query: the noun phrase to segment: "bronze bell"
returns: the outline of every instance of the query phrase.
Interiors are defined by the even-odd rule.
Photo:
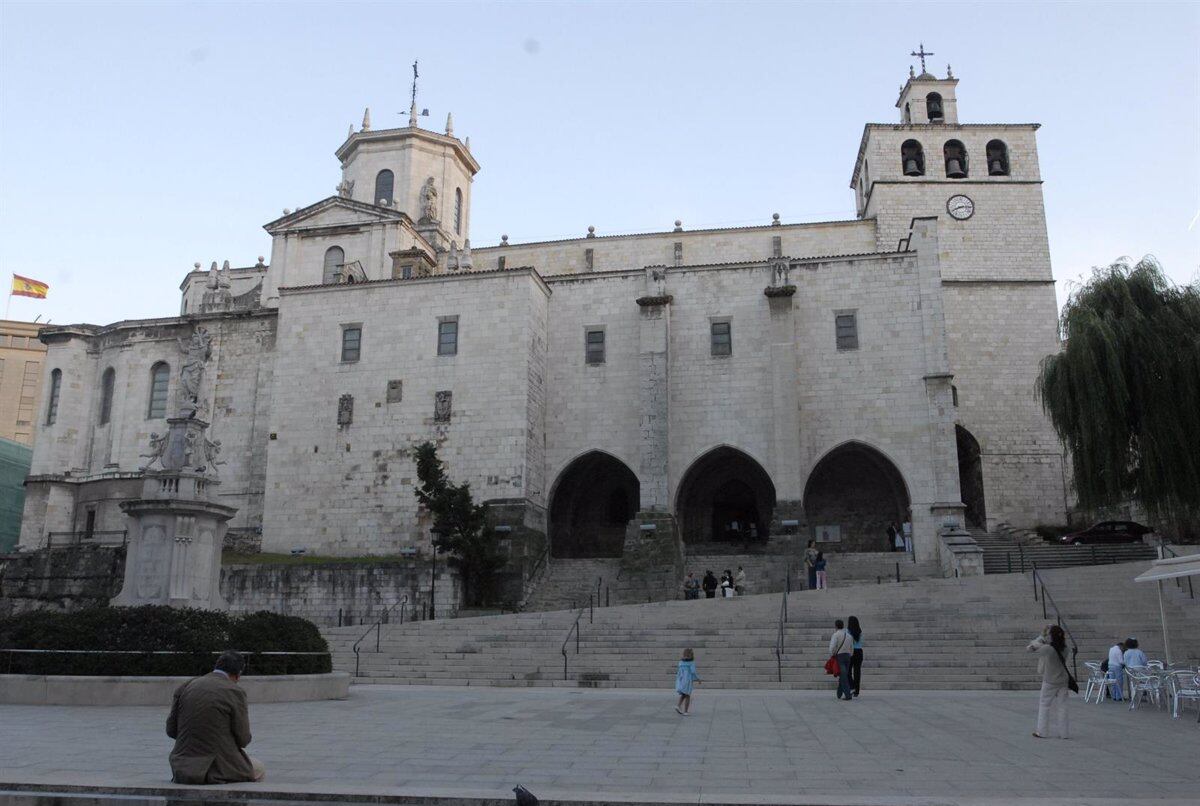
[[[947,160],[947,168],[946,172],[948,177],[953,178],[965,178],[967,175],[959,159],[955,158],[951,158]]]
[[[905,161],[904,170],[904,175],[909,176],[919,176],[923,174],[917,162],[914,158],[910,158]]]
[[[990,163],[989,174],[995,176],[1000,175],[1004,175],[1008,172],[1004,168],[1003,164],[999,158],[994,158]]]

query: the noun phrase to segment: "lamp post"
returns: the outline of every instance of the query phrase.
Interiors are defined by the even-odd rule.
[[[435,620],[436,616],[436,587],[437,565],[438,544],[440,537],[446,534],[446,528],[439,524],[435,524],[431,529],[432,556],[429,616],[429,620]]]

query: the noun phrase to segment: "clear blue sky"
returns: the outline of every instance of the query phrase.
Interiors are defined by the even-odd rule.
[[[482,168],[474,186],[472,238],[474,245],[582,235],[591,224],[602,234],[667,229],[677,217],[690,227],[767,223],[775,211],[787,222],[854,217],[848,181],[864,122],[893,122],[895,97],[921,40],[937,73],[953,64],[963,122],[1041,122],[1040,151],[1054,268],[1062,301],[1068,281],[1122,255],[1156,254],[1178,283],[1197,277],[1200,251],[1200,4],[1174,4],[615,4],[15,3],[0,3],[0,272],[26,274],[51,284],[49,300],[13,299],[12,318],[99,323],[177,313],[180,281],[195,261],[249,265],[271,245],[261,226],[282,212],[330,196],[340,176],[333,152],[369,104],[376,129],[405,123],[412,59],[421,59],[420,105],[430,108],[433,129],[453,110],[457,135],[469,135]]]

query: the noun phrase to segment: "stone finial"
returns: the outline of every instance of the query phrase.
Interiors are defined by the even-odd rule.
[[[453,136],[453,124],[452,113],[448,113],[446,123],[445,134],[449,136]]]
[[[370,116],[370,112],[369,107],[364,108],[364,113],[362,125],[362,131],[369,131],[371,128]]]
[[[201,269],[201,263],[198,261],[193,264],[194,265],[194,269],[198,271]]]
[[[417,108],[414,100],[410,107],[409,116],[409,127],[413,128],[417,128]]]
[[[257,261],[256,268],[265,266],[265,256],[258,256]]]
[[[678,232],[682,232],[682,221],[677,219],[674,223],[674,230],[672,231]]]
[[[213,261],[211,264],[210,271],[214,272],[218,271],[218,265],[216,261]]]
[[[780,213],[772,213],[772,226],[781,226],[780,217]]]
[[[355,132],[354,131],[353,124],[350,124],[347,136],[347,140],[348,139],[352,138]]]
[[[471,146],[470,142],[470,138],[468,135],[465,139],[465,147],[467,151],[470,151]]]
[[[508,246],[508,240],[509,236],[506,234],[502,234],[500,246]]]
[[[284,216],[290,215],[292,211],[290,208],[283,208],[282,212]]]
[[[223,263],[222,267],[222,271],[229,271],[230,269],[230,261],[226,259]]]
[[[595,227],[589,225],[587,229],[587,238],[595,238]]]
[[[468,270],[473,269],[473,264],[471,254],[470,238],[464,240],[463,248],[459,256],[459,264],[461,269]]]
[[[947,79],[953,79],[954,77],[952,71],[951,65],[947,63]]]
[[[910,79],[915,78],[915,72],[914,68],[911,64],[910,66],[909,75]]]

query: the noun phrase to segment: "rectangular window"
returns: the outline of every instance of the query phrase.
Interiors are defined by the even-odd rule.
[[[772,236],[772,257],[782,257],[782,241],[781,236]]]
[[[437,354],[440,356],[452,356],[457,354],[458,334],[458,321],[456,316],[455,318],[440,320],[438,326],[438,343]]]
[[[353,325],[351,326],[343,326],[342,333],[341,358],[341,362],[355,362],[359,360],[361,351],[361,334],[362,330],[361,325]]]
[[[731,322],[727,321],[715,321],[710,324],[711,356],[728,356],[732,353],[731,330]]]
[[[602,329],[586,329],[585,346],[585,355],[586,363],[590,365],[605,363],[605,331]]]
[[[56,422],[61,388],[61,380],[62,374],[60,369],[54,369],[51,374],[51,378],[47,411],[46,424],[51,425]]]
[[[585,270],[591,272],[594,268],[594,249],[589,248],[585,250]]]
[[[859,348],[857,330],[856,313],[852,312],[835,314],[836,346],[838,350],[854,350]]]
[[[498,260],[497,265],[498,270],[504,270],[506,267],[506,257],[502,255],[498,256]]]
[[[410,264],[406,264],[401,267],[401,275],[402,279],[411,279],[413,276],[413,266]]]

